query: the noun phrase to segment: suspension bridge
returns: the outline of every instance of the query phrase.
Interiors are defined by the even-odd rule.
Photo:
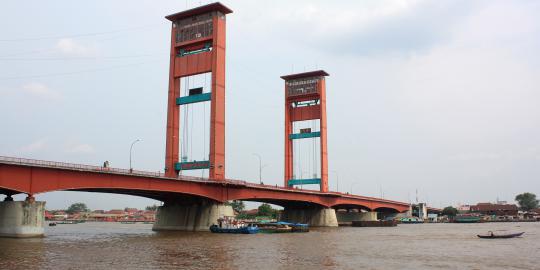
[[[160,173],[10,157],[0,157],[0,193],[7,195],[5,201],[0,203],[0,236],[43,236],[43,214],[45,202],[36,201],[33,195],[54,191],[77,191],[125,194],[155,199],[165,203],[158,210],[153,230],[205,230],[221,216],[233,216],[232,208],[225,203],[231,200],[240,200],[270,203],[284,207],[281,218],[287,221],[308,223],[314,226],[337,226],[339,221],[335,210],[345,209],[349,219],[364,219],[404,212],[410,209],[410,204],[390,200],[329,191],[328,175],[326,100],[326,77],[330,75],[322,70],[318,70],[283,76],[285,113],[284,126],[284,186],[257,184],[253,183],[258,181],[228,179],[226,175],[225,150],[225,81],[226,16],[233,11],[219,2],[165,16],[171,23],[170,61],[166,129],[165,173]],[[15,194],[28,194],[24,202],[12,201]],[[298,188],[310,185],[320,186],[317,190]]]

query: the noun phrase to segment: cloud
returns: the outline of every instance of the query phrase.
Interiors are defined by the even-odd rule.
[[[95,45],[84,45],[70,38],[63,38],[57,41],[56,47],[60,52],[68,56],[95,56],[97,53],[97,49]]]
[[[67,145],[66,146],[65,152],[68,153],[83,154],[87,154],[95,152],[94,147],[88,144],[81,144],[75,143],[71,143]]]
[[[58,100],[62,98],[62,95],[58,92],[51,89],[47,86],[41,83],[33,82],[22,85],[22,88],[24,92],[31,95],[36,97],[54,100]]]
[[[18,149],[17,148],[17,152],[22,153],[33,153],[41,150],[46,148],[47,146],[46,139],[42,138],[27,145],[23,146]]]
[[[259,33],[266,36],[271,36],[283,42],[296,45],[301,44],[307,48],[316,48],[324,52],[339,55],[348,54],[361,55],[422,52],[431,48],[452,38],[453,28],[464,18],[469,16],[479,9],[482,5],[468,1],[435,1],[405,0],[403,1],[370,1],[347,2],[345,8],[332,2],[325,3],[311,4],[296,2],[290,3],[291,8],[283,9],[279,5],[265,7],[266,14],[255,14],[247,15],[246,21],[254,22],[244,27],[248,28],[246,32]],[[260,15],[260,18],[254,16]]]
[[[477,9],[469,2],[455,1],[450,2],[440,1],[434,2],[416,1],[405,5],[399,6],[386,12],[380,12],[368,20],[358,19],[350,22],[349,26],[323,36],[318,36],[317,39],[328,51],[340,54],[345,53],[363,55],[397,53],[406,54],[424,52],[437,45],[445,43],[453,38],[453,27]]]

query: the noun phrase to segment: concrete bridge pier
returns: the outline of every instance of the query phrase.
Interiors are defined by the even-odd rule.
[[[184,203],[167,202],[162,206],[158,207],[156,215],[156,220],[151,230],[158,231],[209,231],[209,227],[213,224],[218,224],[218,218],[226,216],[235,216],[231,206],[208,200],[203,200],[198,202]]]
[[[25,201],[13,201],[12,196],[7,196],[3,202],[0,202],[0,237],[13,237],[17,238],[30,237],[42,237],[44,234],[44,222],[45,202],[41,201],[36,201],[32,196],[28,196]]]
[[[341,211],[337,211],[337,219],[339,223],[340,224],[349,225],[354,221],[377,221],[378,219],[378,213],[376,212],[365,212],[357,211],[359,212],[349,211],[345,212]]]
[[[282,221],[298,223],[306,223],[313,227],[338,227],[338,222],[335,209],[329,208],[320,207],[310,208],[288,208],[286,207],[283,211],[281,217]]]

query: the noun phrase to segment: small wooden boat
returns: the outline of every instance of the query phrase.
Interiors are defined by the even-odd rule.
[[[510,238],[519,237],[524,234],[524,232],[509,234],[494,234],[494,233],[490,231],[487,235],[476,235],[480,238],[487,239],[503,239]]]
[[[248,226],[236,228],[232,227],[232,228],[219,227],[218,225],[214,225],[210,226],[210,231],[213,233],[222,233],[241,234],[255,234],[259,232],[259,228],[255,226]]]
[[[454,223],[478,223],[482,221],[480,217],[479,216],[465,215],[459,215],[454,218]]]
[[[58,224],[54,222],[52,222],[48,224],[50,225],[48,226],[55,226]]]

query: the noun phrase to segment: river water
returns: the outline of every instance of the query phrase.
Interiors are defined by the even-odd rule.
[[[0,238],[0,269],[256,269],[459,269],[540,269],[540,223],[529,223],[439,224],[402,224],[392,228],[360,228],[346,227],[313,229],[308,233],[239,235],[179,232],[153,232],[149,224],[88,223],[69,225],[61,225],[46,228],[46,237],[37,239],[14,239]],[[522,238],[494,240],[477,238],[476,234],[489,231],[526,232]]]

